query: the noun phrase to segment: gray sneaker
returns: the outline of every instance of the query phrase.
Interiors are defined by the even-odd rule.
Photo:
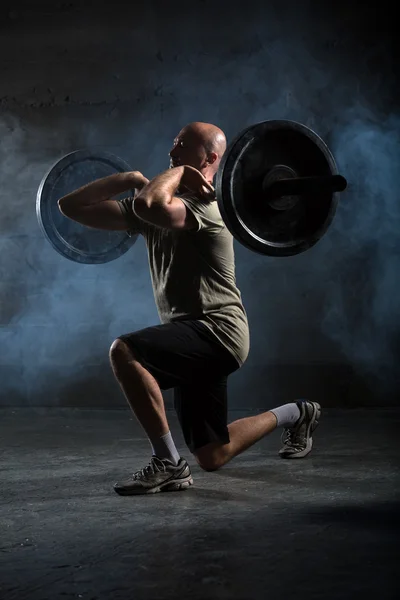
[[[300,400],[296,402],[300,411],[300,416],[298,420],[292,428],[285,428],[282,435],[281,440],[283,445],[279,451],[279,455],[283,458],[293,459],[296,458],[302,458],[308,455],[311,451],[313,443],[312,437],[312,433],[318,425],[321,414],[321,407],[318,403],[305,400]]]
[[[159,492],[184,490],[193,484],[190,468],[185,459],[181,458],[177,466],[166,459],[161,459],[153,455],[149,465],[133,474],[130,478],[115,484],[114,489],[119,495],[134,495],[155,493]]]

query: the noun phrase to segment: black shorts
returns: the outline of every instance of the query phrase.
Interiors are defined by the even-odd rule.
[[[227,376],[239,368],[239,364],[233,356],[218,340],[207,327],[198,321],[191,321],[177,321],[144,329],[124,335],[119,336],[131,349],[137,359],[154,377],[162,390],[174,389],[174,405],[183,433],[185,442],[192,454],[199,448],[211,442],[219,441],[223,443],[230,443],[227,425]]]

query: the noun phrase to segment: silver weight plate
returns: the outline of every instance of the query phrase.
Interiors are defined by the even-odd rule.
[[[90,150],[77,150],[68,154],[58,161],[43,178],[37,191],[36,211],[39,224],[45,236],[55,250],[68,259],[79,263],[92,264],[97,264],[109,262],[118,258],[128,251],[134,244],[138,236],[133,234],[130,238],[126,231],[110,231],[94,229],[80,224],[64,216],[60,211],[57,203],[59,199],[71,192],[93,181],[116,173],[131,171],[131,167],[122,159],[109,153]],[[112,198],[116,200],[135,195],[133,189]]]

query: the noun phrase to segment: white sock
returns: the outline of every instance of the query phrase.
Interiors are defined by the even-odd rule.
[[[169,460],[176,466],[180,460],[180,456],[176,448],[173,440],[170,431],[163,436],[149,440],[151,442],[153,455],[155,455],[159,458],[165,458]]]
[[[300,411],[296,403],[289,403],[273,409],[269,412],[273,412],[277,419],[277,427],[281,427],[290,428],[294,426],[300,416]]]

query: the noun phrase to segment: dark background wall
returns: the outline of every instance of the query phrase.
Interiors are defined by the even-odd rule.
[[[399,238],[399,124],[394,37],[389,29],[395,18],[383,6],[314,2],[166,2],[150,1],[128,6],[120,2],[15,2],[1,9],[0,66],[0,171],[1,193],[0,232],[0,405],[125,407],[108,365],[108,349],[116,335],[158,323],[143,240],[119,260],[102,265],[80,265],[64,259],[53,250],[38,228],[35,210],[36,191],[46,171],[67,152],[88,147],[114,152],[150,178],[167,167],[171,141],[181,127],[191,120],[212,121],[224,129],[229,141],[243,128],[255,122],[275,118],[295,119],[311,127],[326,140],[350,186],[341,198],[335,220],[324,238],[312,249],[293,258],[275,259],[256,255],[236,243],[237,278],[251,326],[251,353],[245,366],[231,378],[231,408],[266,408],[299,396],[319,397],[327,406],[394,405],[400,392],[399,352],[400,311],[398,298]]]

